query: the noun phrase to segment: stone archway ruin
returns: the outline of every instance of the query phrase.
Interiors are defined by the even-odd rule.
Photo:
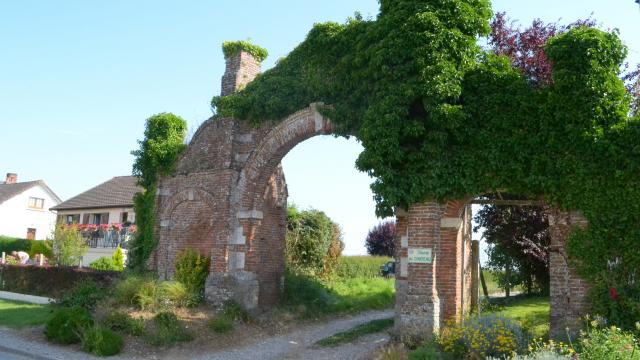
[[[256,128],[243,121],[227,118],[211,118],[201,125],[187,148],[179,158],[174,172],[160,180],[157,192],[157,223],[158,247],[151,259],[151,264],[162,278],[171,278],[173,270],[173,260],[178,252],[189,247],[211,255],[210,273],[204,294],[209,302],[218,304],[232,297],[250,310],[269,307],[277,304],[283,278],[287,191],[281,160],[297,144],[313,136],[331,133],[331,123],[317,111],[318,104],[311,104],[277,123]],[[397,333],[410,335],[427,334],[438,331],[446,319],[458,318],[470,307],[471,215],[469,201],[462,200],[443,203],[429,202],[413,205],[405,211],[397,210],[397,255],[395,329]],[[586,220],[580,214],[549,209],[550,230],[552,238],[551,269],[551,336],[562,336],[566,327],[575,328],[586,308],[585,285],[571,270],[566,260],[565,241],[573,226],[586,226]],[[226,69],[222,81],[222,96],[242,88],[260,72],[260,64],[247,52],[241,51],[226,59]],[[429,251],[432,261],[412,261],[409,252]]]

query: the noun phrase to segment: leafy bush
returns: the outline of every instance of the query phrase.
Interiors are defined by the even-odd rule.
[[[119,311],[113,311],[108,314],[102,321],[103,326],[107,327],[107,328],[120,333],[128,334],[136,336],[141,336],[144,332],[144,322],[141,318],[137,319],[132,318],[129,314]]]
[[[217,333],[227,333],[233,330],[233,321],[225,316],[217,316],[209,320],[209,328],[213,331]]]
[[[314,209],[308,210],[300,211],[293,205],[288,207],[287,216],[286,249],[286,257],[287,263],[292,269],[306,271],[316,274],[323,273],[324,265],[334,234],[333,223],[329,217],[323,212]]]
[[[450,323],[443,329],[438,341],[445,351],[459,358],[471,357],[472,358],[483,358],[487,356],[502,357],[510,356],[515,352],[523,350],[527,344],[527,337],[518,323],[510,319],[490,314],[470,318],[459,324],[454,323]]]
[[[96,260],[90,263],[89,267],[95,270],[108,271],[121,271],[117,267],[112,258],[105,257],[101,257]]]
[[[189,301],[189,305],[196,305],[201,302],[204,296],[205,281],[209,273],[210,261],[210,257],[197,253],[190,249],[186,249],[178,254],[175,260],[175,273],[174,278],[183,284],[191,295]]]
[[[5,236],[0,236],[0,256],[3,251],[7,254],[11,254],[12,251],[24,251],[30,253],[31,247],[32,249],[33,244],[40,242],[38,241],[33,241],[25,239],[9,237]]]
[[[140,276],[129,276],[117,282],[114,287],[113,292],[113,296],[116,302],[120,304],[130,306],[137,305],[137,294],[141,287],[147,280]]]
[[[371,255],[393,257],[395,250],[395,236],[396,230],[395,221],[387,221],[381,223],[370,229],[366,238],[365,243],[367,249],[367,253]]]
[[[93,310],[99,302],[105,298],[106,294],[104,290],[98,286],[96,282],[90,279],[80,281],[70,292],[68,292],[57,302],[61,305],[67,307],[72,307],[76,306],[84,308],[88,310]]]
[[[57,310],[49,321],[45,325],[44,335],[50,341],[62,344],[68,344],[77,343],[81,341],[80,335],[82,330],[89,327],[94,323],[90,313],[86,308],[79,307],[68,308],[64,307]]]
[[[344,256],[340,257],[336,268],[333,275],[343,278],[355,278],[359,277],[364,278],[373,278],[380,277],[380,267],[389,261],[393,260],[392,258],[380,256]]]
[[[288,269],[285,273],[284,290],[282,296],[282,301],[284,305],[294,308],[304,316],[310,317],[324,312],[335,300],[334,296],[330,292],[317,278],[303,274],[298,274]]]
[[[150,344],[157,346],[169,346],[179,342],[191,341],[193,338],[193,334],[186,329],[186,328],[173,312],[160,312],[154,316],[151,328],[147,330],[147,337]]]
[[[47,258],[51,258],[53,254],[53,242],[50,240],[44,240],[40,241],[31,241],[31,249],[28,251],[30,258],[35,260],[35,255],[39,254],[43,254]]]
[[[51,238],[52,244],[52,257],[49,259],[51,264],[67,266],[75,266],[79,265],[81,258],[85,253],[88,247],[86,243],[80,234],[76,225],[66,225],[63,223],[58,223],[56,225]]]
[[[343,241],[343,235],[341,227],[338,224],[334,223],[332,225],[333,232],[332,239],[329,245],[329,248],[324,260],[323,271],[323,276],[328,276],[334,273],[335,269],[337,266],[341,257],[345,245]]]
[[[98,326],[93,326],[84,330],[81,335],[82,349],[87,352],[99,356],[111,356],[120,353],[124,345],[123,339],[121,335],[109,329]]]
[[[118,245],[112,256],[112,259],[115,267],[117,271],[123,271],[124,269],[124,255],[120,245]]]
[[[580,343],[581,348],[580,355],[580,360],[598,360],[602,359],[615,360],[640,360],[640,347],[637,342],[632,333],[624,331],[615,326],[603,327],[601,329],[596,321],[592,321],[588,326],[586,331],[582,332]]]

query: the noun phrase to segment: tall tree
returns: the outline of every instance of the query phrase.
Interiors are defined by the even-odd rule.
[[[523,207],[486,205],[473,217],[477,224],[474,231],[484,228],[484,237],[489,245],[487,252],[489,256],[488,267],[497,270],[506,270],[498,272],[498,280],[502,288],[517,285],[524,285],[530,293],[535,287],[544,292],[548,291],[549,281],[549,247],[550,241],[547,217],[541,207]]]
[[[396,227],[394,221],[388,221],[379,224],[369,230],[365,243],[368,254],[382,256],[394,256],[395,248],[395,239]]]

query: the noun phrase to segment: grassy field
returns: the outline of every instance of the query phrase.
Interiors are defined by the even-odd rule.
[[[517,321],[534,337],[548,338],[549,330],[549,318],[550,306],[548,297],[527,297],[523,298],[515,299],[506,304],[504,309],[497,313]]]
[[[0,326],[16,328],[39,325],[44,324],[50,317],[52,312],[48,305],[40,305],[2,300],[0,300]]]

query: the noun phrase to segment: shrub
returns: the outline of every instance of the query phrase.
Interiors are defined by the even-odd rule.
[[[112,260],[117,271],[123,271],[124,269],[124,254],[119,244],[112,256]]]
[[[120,304],[130,306],[137,305],[137,294],[138,292],[146,281],[143,277],[137,276],[128,276],[120,281],[116,284],[113,290],[113,296],[116,302]]]
[[[191,295],[192,299],[189,301],[189,305],[197,305],[204,298],[204,288],[206,279],[209,273],[210,262],[210,258],[207,256],[199,254],[190,249],[186,249],[178,254],[175,261],[175,273],[174,278],[183,284]]]
[[[336,268],[334,272],[335,275],[342,278],[355,278],[359,277],[366,278],[373,278],[381,276],[380,273],[380,267],[389,261],[393,260],[392,258],[379,256],[342,256],[339,260]]]
[[[46,338],[50,341],[56,342],[62,344],[70,344],[80,342],[80,334],[83,329],[92,325],[93,321],[91,315],[87,309],[79,307],[75,307],[71,308],[61,308],[56,311],[51,318],[45,325],[45,329],[44,333]]]
[[[619,360],[640,360],[640,348],[632,333],[624,331],[615,326],[599,328],[597,322],[593,321],[588,326],[586,331],[581,334],[582,336],[580,342],[581,347],[580,356],[580,360],[594,360],[598,359]]]
[[[308,271],[317,274],[322,273],[324,267],[325,257],[327,256],[334,234],[333,223],[329,217],[323,212],[316,210],[310,210],[300,211],[292,204],[288,209],[287,217],[286,248],[286,256],[287,264],[294,269]]]
[[[128,334],[136,336],[141,336],[144,332],[144,322],[141,318],[137,319],[132,318],[129,314],[119,311],[113,311],[107,315],[104,319],[102,323],[107,328],[120,333]]]
[[[330,243],[329,248],[324,260],[323,275],[328,275],[332,274],[337,266],[345,246],[343,240],[343,236],[341,227],[337,224],[333,222],[332,227],[333,230],[332,239]]]
[[[105,298],[105,291],[96,284],[96,282],[90,279],[80,281],[70,292],[68,292],[57,302],[61,305],[67,307],[72,307],[76,306],[84,308],[88,310],[93,310],[100,301]]]
[[[217,316],[209,320],[209,326],[211,330],[217,333],[227,333],[233,330],[233,321],[224,316]]]
[[[87,352],[99,356],[111,356],[120,353],[124,345],[123,339],[121,335],[109,329],[98,326],[93,326],[84,330],[81,335],[82,349]]]
[[[387,221],[378,224],[371,229],[369,231],[365,241],[368,255],[384,256],[393,257],[395,252],[395,236],[396,230],[395,221]]]
[[[152,328],[147,331],[148,340],[152,345],[159,346],[169,346],[179,342],[191,341],[193,339],[193,335],[186,328],[173,312],[160,312],[154,316],[152,323]]]
[[[31,249],[28,251],[30,258],[35,260],[35,255],[39,254],[43,254],[47,258],[51,258],[53,254],[53,244],[51,240],[44,240],[40,241],[32,241]]]
[[[117,267],[112,258],[105,257],[101,257],[96,260],[90,263],[89,267],[95,270],[108,271],[120,271]]]
[[[493,314],[483,315],[470,318],[459,324],[453,323],[449,323],[443,330],[438,340],[439,343],[445,351],[459,358],[471,357],[472,358],[483,358],[487,356],[504,357],[510,356],[514,353],[525,348],[527,344],[527,339],[519,324],[516,322],[507,318],[497,316]]]
[[[79,233],[76,225],[66,225],[62,223],[58,223],[55,227],[51,238],[52,244],[52,257],[49,259],[51,264],[67,266],[75,266],[79,265],[81,259],[88,247],[86,243]]]
[[[33,241],[25,239],[9,237],[5,236],[0,236],[0,256],[3,251],[8,255],[13,251],[24,251],[30,253],[31,248],[34,244],[40,241]]]

